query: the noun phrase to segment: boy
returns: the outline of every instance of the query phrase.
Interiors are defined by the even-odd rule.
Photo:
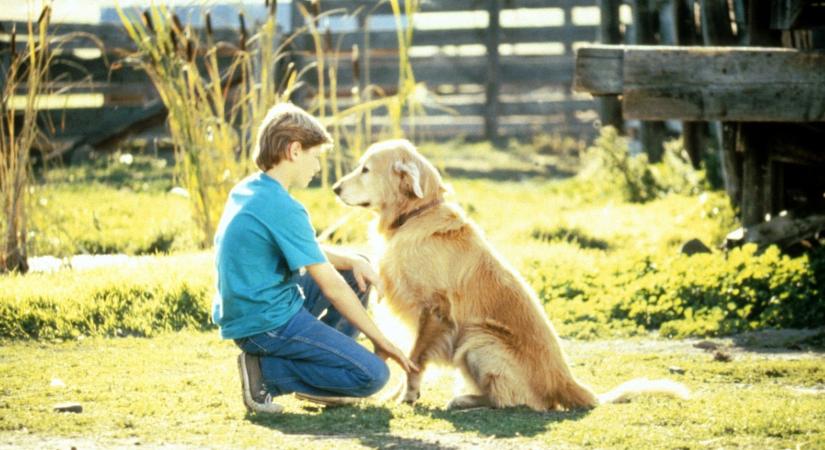
[[[390,374],[384,361],[388,356],[398,362],[406,372],[417,369],[404,354],[381,333],[365,311],[368,285],[378,283],[379,278],[367,261],[361,257],[319,246],[306,209],[288,193],[289,188],[305,188],[320,169],[319,155],[333,141],[321,124],[305,111],[289,103],[273,106],[260,125],[253,157],[260,171],[246,178],[232,189],[215,236],[218,294],[213,305],[213,320],[219,325],[222,338],[231,339],[243,350],[238,359],[245,407],[253,412],[276,413],[282,411],[282,406],[271,402],[272,397],[293,392],[306,399],[326,404],[350,403],[354,398],[372,395],[385,385]],[[375,355],[354,341],[359,329],[374,343]],[[355,287],[362,293],[360,299],[354,292]],[[326,316],[317,319],[326,309]]]

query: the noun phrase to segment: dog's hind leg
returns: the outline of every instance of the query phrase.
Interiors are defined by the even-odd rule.
[[[529,383],[525,380],[521,380],[518,365],[502,348],[502,344],[494,337],[486,336],[479,340],[477,335],[474,343],[468,343],[467,347],[461,348],[455,353],[462,354],[461,363],[463,367],[463,371],[475,385],[481,395],[462,395],[455,398],[449,403],[448,408],[468,408],[485,406],[496,408],[523,405],[533,406],[531,399]]]
[[[418,334],[409,358],[414,363],[420,368],[419,372],[408,374],[406,391],[403,398],[403,402],[414,403],[420,396],[420,384],[427,363],[433,359],[449,359],[452,352],[451,338],[452,329],[445,315],[435,308],[430,308],[422,311],[419,321]]]

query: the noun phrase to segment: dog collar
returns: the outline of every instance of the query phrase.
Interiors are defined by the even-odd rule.
[[[406,213],[402,214],[395,219],[390,226],[390,229],[395,229],[399,228],[403,225],[410,219],[437,205],[441,204],[444,200],[438,199]]]

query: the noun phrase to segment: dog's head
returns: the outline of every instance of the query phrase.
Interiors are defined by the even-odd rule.
[[[379,142],[369,147],[360,161],[359,166],[336,183],[333,189],[343,202],[349,205],[369,208],[384,214],[396,214],[441,199],[446,189],[437,170],[421,155],[409,141],[400,139]]]

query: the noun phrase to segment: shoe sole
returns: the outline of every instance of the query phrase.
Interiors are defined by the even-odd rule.
[[[349,406],[357,404],[363,401],[363,398],[351,397],[330,397],[316,396],[295,392],[295,397],[299,399],[326,406]]]
[[[275,414],[283,411],[283,406],[274,403],[262,404],[254,401],[251,396],[250,382],[248,376],[248,372],[246,366],[246,361],[243,353],[238,355],[237,361],[242,383],[242,393],[245,406],[248,412]]]

